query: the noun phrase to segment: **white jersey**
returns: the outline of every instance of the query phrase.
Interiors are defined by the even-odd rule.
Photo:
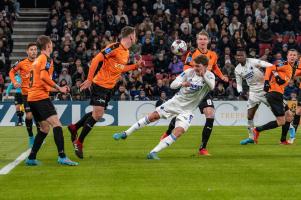
[[[268,67],[273,66],[272,64],[258,59],[251,58],[247,58],[246,61],[245,65],[239,64],[237,65],[235,69],[235,73],[237,85],[237,90],[238,92],[242,92],[242,80],[245,79],[249,88],[250,92],[261,92],[263,91],[264,83],[264,73],[259,69]]]
[[[176,113],[182,113],[184,112],[189,113],[187,112],[192,113],[198,106],[201,100],[207,95],[210,90],[214,89],[215,85],[215,77],[213,73],[207,70],[203,77],[196,75],[195,70],[190,68],[186,70],[178,76],[177,77],[170,85],[171,89],[176,89],[181,88],[180,91],[171,99],[164,104],[166,105],[170,105],[172,104],[174,108],[173,108]],[[182,86],[183,81],[184,82],[188,82],[192,85],[190,87],[180,87]]]

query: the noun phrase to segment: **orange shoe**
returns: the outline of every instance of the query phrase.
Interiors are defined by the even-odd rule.
[[[210,155],[207,149],[203,148],[199,150],[199,155],[207,156],[211,156]]]
[[[254,139],[255,144],[258,144],[258,139],[260,134],[259,130],[258,132],[256,128],[253,128],[252,133],[253,131]]]
[[[280,141],[280,145],[290,145],[292,144],[288,141],[287,140],[283,141]]]
[[[166,132],[162,134],[160,138],[160,141],[169,136]]]

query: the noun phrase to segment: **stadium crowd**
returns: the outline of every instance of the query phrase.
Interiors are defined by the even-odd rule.
[[[234,69],[236,65],[235,56],[235,48],[246,48],[249,57],[255,57],[273,63],[282,62],[286,56],[288,49],[294,48],[300,51],[301,37],[301,2],[297,0],[248,0],[236,1],[214,0],[209,1],[193,0],[188,3],[184,0],[57,0],[50,9],[50,15],[45,34],[50,36],[55,45],[53,55],[55,69],[54,78],[60,85],[67,85],[72,88],[70,96],[57,94],[55,98],[65,100],[71,99],[84,100],[88,96],[87,92],[81,92],[78,87],[86,78],[90,61],[97,52],[108,44],[118,40],[119,32],[124,26],[129,25],[136,27],[139,42],[131,50],[131,63],[135,54],[141,54],[146,61],[146,67],[142,72],[134,71],[124,75],[117,85],[113,96],[115,100],[154,100],[171,97],[175,92],[168,86],[183,69],[185,57],[180,58],[170,53],[170,45],[176,39],[183,39],[191,51],[195,46],[196,34],[204,29],[209,33],[211,40],[209,49],[216,51],[219,57],[218,64],[224,74],[231,80],[227,83],[218,80],[213,95],[216,100],[224,100],[245,99],[247,94],[239,95],[236,90],[236,84],[234,74]],[[2,34],[0,42],[0,50],[8,58],[12,45],[12,41],[10,37],[12,30],[10,21],[14,18],[13,12],[5,17],[2,11],[0,15],[0,35]],[[288,99],[295,98],[297,89],[293,83],[286,90],[285,95]],[[11,2],[8,0],[1,0],[5,2]]]
[[[10,62],[9,58],[13,48],[13,41],[11,36],[13,32],[13,28],[12,25],[18,12],[19,4],[16,0],[0,0],[0,98],[4,88],[4,81],[10,67]]]

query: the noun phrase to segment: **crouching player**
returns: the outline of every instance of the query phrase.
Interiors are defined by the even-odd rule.
[[[133,125],[127,130],[121,133],[117,133],[113,135],[114,140],[125,139],[131,134],[135,131],[145,126],[150,123],[158,120],[161,118],[171,118],[176,117],[175,127],[170,135],[161,140],[157,146],[148,154],[147,159],[159,159],[157,153],[169,146],[174,142],[189,128],[191,121],[193,117],[193,111],[198,107],[200,100],[206,97],[209,91],[214,89],[215,85],[215,77],[213,73],[207,70],[208,62],[208,58],[204,55],[200,55],[193,59],[193,68],[187,69],[181,74],[172,82],[170,86],[172,89],[176,89],[180,88],[180,91],[171,99],[160,106],[156,108],[156,111],[141,119]]]

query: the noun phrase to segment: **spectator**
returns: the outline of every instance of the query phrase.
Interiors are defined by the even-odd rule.
[[[160,99],[156,101],[155,107],[161,106],[161,105],[167,101],[167,96],[165,92],[161,92],[160,97]]]
[[[120,85],[117,91],[115,91],[113,98],[113,99],[117,101],[120,100],[127,101],[131,99],[129,94],[124,85]]]
[[[163,53],[159,53],[157,57],[154,62],[154,67],[155,73],[167,73],[168,71],[168,64],[167,59],[164,58],[164,54]]]
[[[149,67],[148,69],[147,67],[146,72],[143,76],[142,78],[143,82],[148,84],[151,85],[155,85],[156,83],[156,78],[153,73],[151,69]]]
[[[266,23],[264,24],[263,24],[262,28],[259,32],[258,36],[259,42],[264,43],[271,43],[272,41],[272,37],[273,33],[269,28],[267,23]]]
[[[86,99],[85,91],[81,91],[80,88],[81,83],[82,85],[82,81],[81,79],[77,79],[75,80],[75,84],[76,85],[72,86],[71,91],[72,99],[74,100],[78,100],[80,101]]]
[[[229,26],[229,31],[231,36],[234,34],[235,30],[239,30],[241,25],[241,21],[240,23],[235,15],[234,17],[233,15],[232,20]]]
[[[285,88],[284,95],[285,99],[290,99],[292,93],[296,93],[297,95],[298,91],[298,88],[296,87],[293,79],[292,78],[289,82],[289,85]]]
[[[169,95],[168,90],[168,88],[167,87],[163,85],[163,81],[161,80],[157,80],[157,84],[154,88],[154,97],[160,98],[159,97],[162,91],[163,92],[164,92],[168,95]]]
[[[152,44],[150,39],[148,37],[145,41],[145,44],[142,45],[142,51],[141,53],[142,55],[153,54],[155,50],[154,51],[154,47],[153,44]]]
[[[184,66],[183,62],[179,59],[178,58],[177,56],[173,56],[173,58],[168,68],[172,74],[178,74],[182,72],[183,70],[183,66]]]
[[[218,86],[214,89],[214,97],[218,98],[216,99],[219,100],[224,100],[226,95],[226,93],[225,89],[223,85],[224,84],[220,82],[216,85]]]
[[[71,77],[68,73],[68,69],[67,68],[63,68],[62,71],[62,72],[59,77],[58,81],[60,82],[58,83],[63,83],[61,82],[65,83],[66,81],[66,85],[70,88],[72,87],[72,81]]]
[[[145,96],[145,92],[142,90],[140,90],[139,95],[135,96],[135,99],[133,100],[140,101],[149,101],[150,99],[149,98]]]
[[[237,91],[237,86],[236,82],[231,80],[230,82],[229,80],[229,85],[226,90],[226,95],[228,100],[238,100],[239,96],[239,93]]]

